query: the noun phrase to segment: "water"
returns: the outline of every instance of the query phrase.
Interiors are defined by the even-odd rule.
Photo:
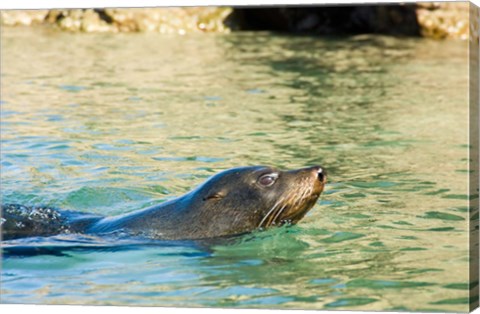
[[[364,36],[341,38],[290,37],[265,33],[171,36],[152,34],[71,34],[42,29],[2,28],[2,143],[1,150],[3,202],[56,207],[112,215],[140,209],[184,193],[218,171],[236,166],[264,164],[291,169],[319,163],[329,170],[329,182],[317,205],[297,226],[269,230],[241,238],[238,243],[203,247],[187,244],[136,243],[77,236],[32,239],[3,245],[45,248],[33,255],[5,255],[2,261],[2,303],[94,304],[326,309],[468,311],[468,93],[467,42]]]

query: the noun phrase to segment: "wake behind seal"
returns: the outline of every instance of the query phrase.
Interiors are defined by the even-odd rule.
[[[164,240],[191,240],[233,236],[271,227],[297,223],[316,203],[326,184],[326,172],[322,167],[316,166],[288,171],[282,171],[275,168],[263,166],[254,166],[229,169],[212,176],[202,184],[184,195],[169,201],[148,208],[117,216],[107,217],[85,213],[59,210],[43,207],[30,207],[13,204],[3,205],[1,223],[3,240],[39,236],[50,236],[65,233],[75,233],[99,235],[120,233]]]

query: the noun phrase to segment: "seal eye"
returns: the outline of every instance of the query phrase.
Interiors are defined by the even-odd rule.
[[[258,179],[258,183],[263,186],[268,187],[273,185],[278,177],[278,174],[273,173],[271,174],[267,174],[262,176]]]

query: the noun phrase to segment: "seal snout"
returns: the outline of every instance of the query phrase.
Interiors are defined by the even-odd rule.
[[[315,166],[311,168],[315,171],[317,178],[320,182],[325,183],[326,183],[327,174],[326,169],[320,166]]]
[[[317,174],[318,179],[323,183],[327,182],[326,181],[327,174],[326,170],[322,167],[318,167]]]

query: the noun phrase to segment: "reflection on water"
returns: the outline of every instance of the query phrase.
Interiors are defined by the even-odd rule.
[[[281,36],[269,34],[195,35],[180,37],[151,34],[69,34],[43,30],[5,28],[2,34],[2,198],[5,203],[40,204],[111,215],[142,208],[184,193],[214,173],[235,166],[265,164],[289,169],[320,163],[328,169],[330,181],[316,208],[296,227],[271,230],[244,237],[234,245],[217,245],[207,250],[195,246],[133,245],[122,247],[96,245],[94,250],[69,245],[59,254],[38,254],[26,257],[4,256],[2,274],[2,303],[116,304],[327,309],[468,311],[468,214],[467,43],[453,41],[443,42],[383,37],[322,38]]]

